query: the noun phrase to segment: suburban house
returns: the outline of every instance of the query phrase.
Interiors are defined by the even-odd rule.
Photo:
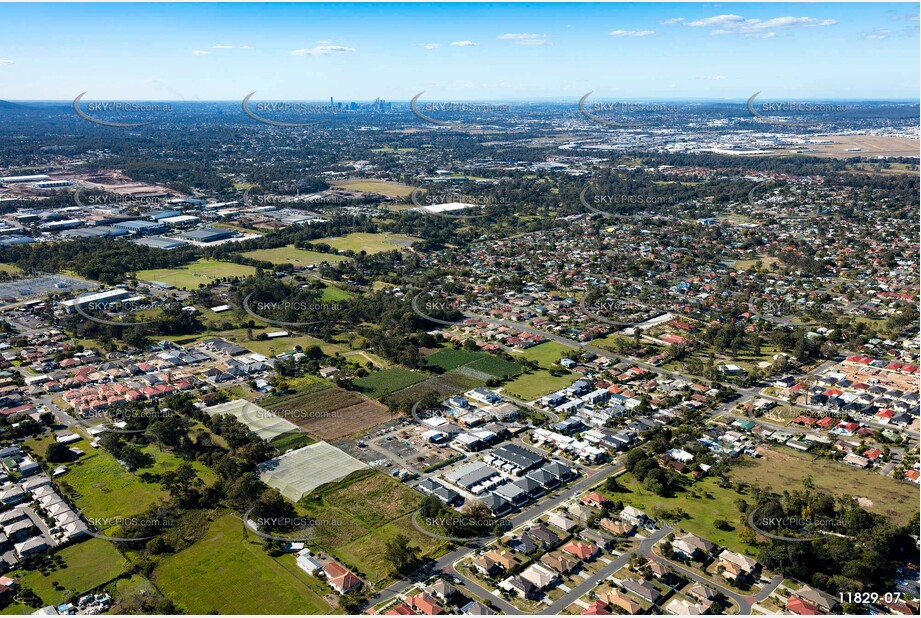
[[[624,610],[628,614],[634,615],[639,614],[642,610],[642,606],[626,594],[618,590],[613,590],[609,592],[599,594],[599,598],[605,601],[610,605],[618,607]]]
[[[580,541],[571,541],[562,546],[562,551],[566,552],[581,561],[586,562],[593,560],[600,552],[596,546]]]
[[[627,591],[650,603],[656,602],[660,595],[659,591],[654,586],[644,579],[641,578],[640,580],[628,579],[621,581],[620,585]]]
[[[515,594],[524,599],[533,598],[539,591],[535,585],[522,577],[515,575],[499,583],[499,587],[507,591]]]
[[[723,576],[732,581],[736,581],[752,577],[758,566],[757,561],[737,553],[725,550],[718,555],[719,560],[718,565],[724,568]]]
[[[406,597],[406,603],[415,610],[425,615],[440,615],[445,613],[445,610],[437,603],[436,599],[427,593],[423,593],[416,595]]]
[[[633,524],[604,518],[599,521],[599,526],[605,530],[617,536],[628,536],[634,531],[635,527]]]
[[[543,565],[534,563],[521,572],[520,577],[530,582],[539,590],[544,590],[559,582],[560,578],[559,574]]]
[[[579,567],[579,561],[560,552],[553,552],[542,555],[540,562],[564,575],[571,573]]]
[[[332,588],[341,594],[344,594],[349,591],[362,585],[362,581],[349,570],[335,562],[331,561],[324,565],[322,570],[326,576],[327,581]]]
[[[682,536],[677,537],[671,542],[672,549],[682,557],[689,559],[702,559],[711,553],[717,547],[712,543],[691,533],[687,533]]]

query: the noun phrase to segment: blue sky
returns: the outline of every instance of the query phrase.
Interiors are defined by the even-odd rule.
[[[594,90],[593,98],[629,99],[662,98],[744,99],[759,90],[762,98],[844,99],[917,99],[919,90],[918,3],[540,4],[103,4],[0,4],[0,100],[68,100],[87,90],[86,100],[238,100],[254,90],[261,100],[365,100],[377,97],[404,102],[422,90],[430,100],[573,99]]]

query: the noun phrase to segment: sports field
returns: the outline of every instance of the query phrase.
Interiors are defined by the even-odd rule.
[[[414,188],[400,183],[374,179],[351,179],[347,180],[335,181],[330,184],[336,187],[358,191],[381,194],[390,197],[404,197],[411,194]]]
[[[192,290],[220,279],[239,277],[245,278],[255,274],[256,269],[250,266],[242,265],[214,260],[201,259],[181,267],[170,269],[155,269],[138,271],[136,276],[138,280],[150,282],[155,281],[165,283],[183,289]]]
[[[296,268],[302,268],[319,264],[325,262],[332,263],[344,261],[349,258],[343,256],[316,252],[298,248],[291,245],[283,247],[250,251],[240,255],[258,260],[270,262],[277,265],[290,264]]]
[[[363,251],[370,254],[388,251],[405,249],[415,242],[423,240],[419,238],[402,234],[382,233],[364,233],[356,232],[339,237],[325,238],[314,242],[327,244],[340,251],[352,251],[357,253]]]
[[[231,515],[226,515],[212,522],[205,537],[186,549],[162,559],[151,577],[163,593],[189,614],[264,614],[270,611],[277,614],[326,614],[338,612],[325,601],[308,575],[283,556],[275,560],[265,552],[263,539],[247,531],[241,520]]]

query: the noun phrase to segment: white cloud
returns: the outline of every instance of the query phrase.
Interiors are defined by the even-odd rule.
[[[552,42],[547,39],[545,34],[527,33],[507,33],[496,37],[501,40],[509,40],[514,42],[519,45],[552,45]]]
[[[721,75],[717,75],[710,78],[713,80],[725,80],[726,78],[726,76]]]
[[[297,49],[292,51],[291,54],[297,56],[323,56],[335,53],[351,53],[357,51],[353,48],[337,45],[320,45],[309,49]]]
[[[739,34],[759,38],[773,38],[777,35],[776,31],[796,27],[821,27],[834,25],[838,22],[833,19],[821,19],[809,17],[799,17],[785,16],[766,20],[756,19],[746,19],[741,16],[732,14],[725,14],[682,23],[686,26],[691,27],[710,28],[709,34],[715,36]]]
[[[656,31],[650,30],[614,30],[609,33],[610,36],[621,37],[645,37],[654,35]]]
[[[660,22],[660,24],[665,25],[672,25],[677,24],[683,22],[685,18],[681,17],[675,17],[677,18],[673,18],[665,20]]]
[[[248,45],[244,45],[238,46],[226,44],[218,44],[212,46],[211,49],[218,50],[231,50],[235,49],[246,50],[253,49]]]
[[[210,52],[202,50],[193,50],[192,53],[194,55],[206,55],[210,53]]]
[[[12,60],[0,59],[0,66],[7,66],[15,63]]]
[[[438,49],[441,45],[437,43],[429,43],[422,46],[427,50],[431,50]]]
[[[451,43],[452,46],[461,47],[470,47],[477,46],[477,43],[467,40],[462,40],[460,41],[455,41]]]
[[[888,29],[881,29],[867,34],[862,38],[869,40],[879,40],[888,39],[892,35],[892,31]]]

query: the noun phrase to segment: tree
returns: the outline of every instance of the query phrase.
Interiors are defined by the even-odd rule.
[[[398,534],[387,542],[385,548],[385,557],[392,566],[395,572],[399,574],[405,574],[411,571],[419,562],[419,548],[411,545],[409,537],[402,534]]]
[[[169,492],[171,497],[182,505],[188,505],[194,503],[200,494],[200,489],[203,485],[203,481],[197,476],[193,467],[187,462],[183,462],[173,471],[164,473],[161,478],[161,484],[163,488]]]
[[[133,444],[125,444],[120,450],[118,457],[125,465],[129,471],[133,472],[142,467],[148,465],[150,457]]]
[[[74,458],[73,454],[65,444],[54,442],[47,447],[45,458],[48,462],[59,463],[72,461]]]

